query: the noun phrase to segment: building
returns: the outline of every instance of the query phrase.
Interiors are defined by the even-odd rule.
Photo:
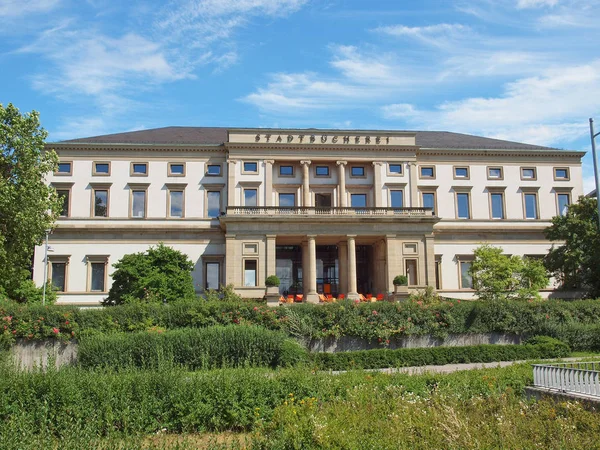
[[[66,202],[50,241],[48,276],[60,290],[60,303],[96,304],[105,297],[111,283],[112,265],[125,254],[142,251],[161,241],[187,254],[195,262],[194,276],[197,292],[231,283],[242,296],[263,297],[265,277],[276,273],[282,281],[281,292],[302,292],[306,301],[318,301],[318,293],[355,297],[360,293],[386,293],[393,290],[392,279],[399,274],[407,274],[412,289],[433,285],[444,295],[462,299],[473,296],[468,272],[474,248],[485,242],[502,246],[506,253],[542,257],[551,246],[542,233],[549,221],[582,193],[581,153],[448,132],[291,129],[243,129],[171,127],[71,140],[48,145],[60,154],[59,170],[47,178]],[[34,277],[39,286],[44,282],[44,246],[36,248]]]

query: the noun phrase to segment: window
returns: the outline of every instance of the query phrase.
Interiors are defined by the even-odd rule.
[[[109,176],[110,174],[110,163],[108,162],[94,162],[93,165],[93,171],[92,175],[97,176]]]
[[[72,173],[72,162],[59,162],[57,170],[54,174],[61,175],[71,175]]]
[[[243,172],[246,173],[257,173],[258,171],[258,163],[256,162],[244,162],[243,165]]]
[[[55,288],[60,292],[66,292],[66,272],[67,262],[57,262],[51,261],[51,285]]]
[[[366,194],[351,194],[351,207],[356,208],[363,208],[367,206],[367,198]]]
[[[568,168],[554,168],[554,179],[559,181],[562,180],[569,180],[569,172]]]
[[[147,176],[148,174],[148,164],[146,163],[131,163],[131,170],[130,174],[133,176]]]
[[[469,219],[470,217],[469,193],[456,192],[457,212],[457,217],[460,219]]]
[[[315,193],[315,206],[317,207],[326,208],[330,208],[332,205],[332,195],[329,193]]]
[[[351,167],[351,176],[356,177],[364,177],[365,175],[365,170],[364,166],[355,166]]]
[[[454,178],[457,179],[468,179],[469,177],[469,172],[468,167],[455,167],[454,170]]]
[[[488,167],[488,179],[503,179],[503,172],[501,167]]]
[[[146,218],[146,190],[135,189],[131,191],[131,217],[136,218]]]
[[[173,190],[169,189],[169,204],[168,208],[169,212],[169,217],[176,218],[180,218],[184,217],[184,190]]]
[[[295,194],[291,193],[279,193],[279,207],[295,207]]]
[[[207,165],[206,175],[213,176],[220,176],[221,174],[221,165],[212,164],[208,164],[210,165]]]
[[[171,176],[185,176],[185,164],[183,163],[169,163],[168,168],[168,175]]]
[[[207,213],[208,217],[216,217],[220,216],[221,210],[221,191],[207,191]]]
[[[557,196],[558,215],[562,216],[566,215],[570,201],[570,194],[566,193],[558,193]]]
[[[248,259],[244,261],[244,286],[250,287],[257,286],[257,260],[252,260]]]
[[[435,168],[432,166],[421,166],[420,169],[420,178],[435,178]]]
[[[316,166],[315,169],[315,175],[318,176],[329,176],[330,174],[329,167],[327,166]]]
[[[219,262],[207,262],[205,265],[205,289],[211,289],[218,290],[221,284],[220,275],[221,271]]]
[[[504,219],[504,198],[503,193],[490,193],[491,211],[491,215],[492,219]]]
[[[422,207],[427,208],[431,208],[434,215],[436,214],[435,199],[435,192],[423,192],[421,193],[422,201]]]
[[[289,165],[281,165],[279,168],[279,175],[282,176],[293,176],[294,174],[293,166]]]
[[[252,207],[256,207],[257,205],[257,189],[244,189],[244,206]]]
[[[408,279],[408,286],[414,286],[418,284],[417,261],[416,259],[405,259],[405,265],[406,275]]]
[[[61,208],[60,217],[69,217],[70,195],[70,190],[66,189],[58,189],[57,192],[58,197],[61,202]]]
[[[537,193],[524,193],[525,215],[525,219],[538,219],[537,200]]]
[[[258,243],[244,243],[243,246],[243,254],[246,255],[257,255],[258,253]]]
[[[442,288],[442,266],[441,255],[436,255],[435,260],[435,286],[437,290],[443,289]]]
[[[106,292],[106,278],[107,272],[108,256],[87,256],[88,274],[88,292]]]
[[[535,180],[536,178],[536,169],[534,168],[521,168],[521,179],[524,180]]]
[[[108,208],[109,194],[108,188],[93,188],[93,217],[108,217]]]
[[[390,193],[390,206],[393,208],[402,208],[403,206],[403,191],[401,190],[391,190]]]
[[[470,272],[472,261],[459,261],[460,275],[460,289],[473,289],[473,281]]]
[[[396,163],[390,163],[388,166],[388,168],[389,174],[394,175],[401,175],[402,173],[402,164]]]

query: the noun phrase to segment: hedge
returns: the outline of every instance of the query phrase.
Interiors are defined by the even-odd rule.
[[[484,345],[453,347],[410,348],[391,350],[385,349],[332,353],[320,353],[311,355],[313,360],[319,369],[342,370],[353,368],[372,369],[394,367],[474,363],[536,359],[558,358],[570,355],[570,347],[559,340],[547,337],[537,337],[522,345]]]
[[[94,335],[81,339],[78,350],[78,363],[83,368],[108,367],[119,369],[131,367],[150,369],[179,366],[192,370],[228,367],[280,367],[291,366],[306,359],[307,351],[295,341],[286,337],[283,333],[252,326],[215,326],[201,329],[182,329],[166,332],[158,331],[127,334]]]

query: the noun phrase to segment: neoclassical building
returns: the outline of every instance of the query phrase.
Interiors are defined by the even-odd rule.
[[[63,211],[49,239],[48,270],[45,274],[44,245],[36,249],[33,278],[40,286],[46,276],[60,290],[59,302],[83,305],[99,304],[110,288],[112,267],[124,254],[143,251],[161,241],[187,254],[195,264],[193,275],[197,292],[231,283],[243,297],[263,297],[265,290],[264,279],[274,273],[281,279],[280,293],[302,293],[305,301],[316,302],[321,294],[354,298],[360,294],[386,294],[393,290],[393,277],[405,273],[413,290],[432,285],[443,295],[467,299],[473,295],[469,269],[474,249],[483,243],[501,246],[507,254],[543,257],[551,246],[542,233],[552,217],[563,212],[582,193],[581,153],[450,132],[404,131],[171,127],[78,139],[49,144],[60,156],[59,169],[47,179],[64,199]],[[549,286],[544,295],[565,295]]]

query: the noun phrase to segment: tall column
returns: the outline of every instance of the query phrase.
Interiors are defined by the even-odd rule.
[[[347,298],[351,300],[359,299],[359,296],[357,292],[357,282],[356,259],[356,252],[355,235],[349,235],[347,240],[348,244],[348,289]]]
[[[434,241],[434,237],[433,233],[430,235],[425,235],[425,242],[425,279],[426,285],[431,286],[434,288],[436,287],[435,272],[435,260]]]
[[[267,277],[271,275],[276,275],[276,235],[266,235],[266,275]]]
[[[236,190],[235,181],[235,166],[237,161],[233,160],[228,160],[228,184],[227,189],[228,195],[227,197],[228,201],[227,206],[235,206],[235,194]]]
[[[307,207],[310,206],[310,182],[309,167],[312,161],[308,160],[303,160],[299,162],[302,164],[303,184],[303,207]]]
[[[316,277],[317,273],[316,260],[316,244],[315,235],[307,235],[308,241],[309,274],[308,285],[308,292],[306,295],[306,301],[310,303],[319,303],[319,298],[317,292],[317,288]]]
[[[382,207],[382,193],[381,172],[381,168],[383,164],[381,161],[372,161],[374,173],[374,195],[375,207]]]
[[[226,285],[232,284],[235,286],[241,286],[241,279],[236,278],[237,266],[241,265],[240,258],[237,258],[236,245],[236,235],[232,234],[226,234],[225,237],[226,247],[225,270],[225,275]],[[240,275],[241,273],[241,266],[240,268]]]
[[[394,289],[393,284],[393,280],[395,276],[405,274],[401,264],[401,258],[398,252],[398,243],[395,235],[386,235],[386,247],[387,269],[387,279],[386,283],[387,289],[391,293]]]
[[[265,166],[265,206],[273,206],[273,196],[272,191],[273,185],[272,181],[274,160],[264,160]]]
[[[339,201],[338,205],[341,207],[346,207],[347,205],[346,187],[345,178],[345,167],[348,161],[337,161],[338,171],[339,196]]]
[[[418,207],[418,192],[417,188],[418,180],[417,162],[408,162],[409,168],[410,177],[409,179],[410,183],[409,187],[410,195],[410,203],[411,201],[410,207]]]
[[[338,257],[339,267],[338,266],[339,273],[339,284],[338,289],[340,293],[347,294],[348,290],[348,282],[347,284],[348,276],[348,251],[347,242],[342,241],[338,243]]]
[[[308,241],[305,240],[301,242],[302,264],[302,292],[305,299],[308,293],[308,286],[309,282],[308,281],[310,277],[309,270],[309,258]]]

